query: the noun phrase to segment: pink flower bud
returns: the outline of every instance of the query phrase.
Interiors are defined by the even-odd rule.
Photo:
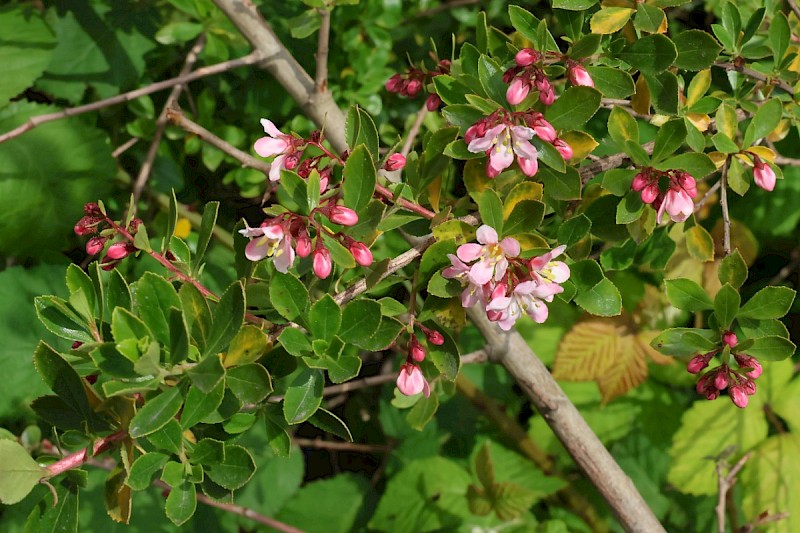
[[[705,355],[700,354],[692,358],[687,365],[687,371],[692,374],[697,374],[708,366],[710,358]]]
[[[552,143],[557,137],[556,132],[552,125],[546,120],[542,117],[541,117],[533,121],[532,128],[536,133],[539,138],[546,142]]]
[[[738,339],[736,335],[732,331],[728,331],[723,334],[722,339],[723,343],[732,348],[738,344]]]
[[[352,254],[357,264],[364,267],[369,266],[373,263],[373,256],[370,250],[364,243],[356,241],[351,244],[349,248],[350,253]]]
[[[729,394],[734,405],[740,408],[745,408],[749,402],[749,398],[743,387],[739,386],[734,386],[729,389]]]
[[[313,258],[313,270],[316,276],[322,279],[326,279],[330,275],[332,268],[330,253],[327,248],[319,247],[314,251]]]
[[[422,90],[423,86],[422,82],[417,79],[409,80],[407,85],[405,88],[405,92],[409,98],[413,98]]]
[[[716,389],[720,390],[724,390],[728,386],[729,382],[729,378],[727,372],[727,367],[723,366],[724,370],[717,371],[714,381],[714,385]]]
[[[295,251],[297,256],[302,257],[300,258],[307,257],[311,252],[311,241],[308,235],[300,235],[296,240]]]
[[[547,106],[552,105],[555,100],[555,94],[552,87],[548,87],[545,91],[541,91],[539,94],[539,98],[540,102]]]
[[[571,147],[564,140],[560,139],[556,139],[553,143],[553,145],[561,155],[565,161],[570,159],[573,157],[574,153]]]
[[[638,173],[634,178],[632,182],[631,187],[633,191],[638,192],[642,191],[648,184],[649,186],[650,180],[642,173]]]
[[[103,215],[102,211],[97,203],[93,202],[90,202],[84,205],[84,211],[86,215],[98,217]]]
[[[430,390],[429,385],[425,379],[419,367],[411,363],[407,363],[402,366],[396,382],[398,390],[403,394],[407,396],[412,396],[423,392],[427,398],[430,394]]]
[[[298,166],[301,153],[297,152],[294,152],[284,157],[283,168],[289,170],[293,170]]]
[[[697,195],[696,180],[689,174],[685,172],[680,172],[677,179],[679,184],[687,193],[691,198],[695,198]]]
[[[425,104],[428,111],[432,112],[436,111],[439,107],[441,105],[442,101],[438,94],[429,94],[426,100]]]
[[[320,189],[320,194],[324,194],[328,187],[329,183],[329,177],[326,175],[320,177],[319,187]]]
[[[86,253],[91,256],[96,255],[102,251],[105,245],[107,239],[103,237],[93,237],[87,242],[86,247]]]
[[[696,385],[696,391],[700,394],[705,395],[709,389],[714,389],[713,381],[713,377],[710,372],[699,379]]]
[[[94,217],[88,215],[83,217],[76,223],[74,227],[74,231],[76,235],[81,236],[93,234],[97,232],[97,227],[98,219]]]
[[[539,53],[536,51],[529,48],[522,48],[515,56],[515,61],[518,66],[525,67],[531,65],[539,59]]]
[[[402,169],[406,164],[406,157],[399,153],[395,153],[388,157],[384,165],[384,170],[389,171],[394,171]]]
[[[753,381],[747,380],[748,381],[744,381],[741,385],[743,389],[748,396],[750,395],[754,395],[756,392],[756,385]]]
[[[400,74],[394,74],[385,84],[386,90],[393,93],[397,93],[400,92],[404,80],[402,78]]]
[[[511,83],[506,92],[506,97],[509,104],[513,105],[517,105],[523,101],[527,96],[529,94],[530,88],[529,84],[521,78],[517,77]]]
[[[518,73],[520,69],[517,67],[513,67],[506,70],[502,76],[502,80],[504,84],[510,84],[511,82]]]
[[[420,362],[424,360],[426,355],[426,352],[423,346],[416,341],[416,339],[412,335],[411,347],[410,352],[412,357],[415,361]]]
[[[581,65],[573,62],[569,67],[568,72],[568,78],[572,85],[594,87],[594,83],[588,71]]]
[[[743,354],[735,356],[737,363],[742,370],[747,369],[753,369],[745,374],[752,379],[757,379],[763,372],[763,367],[756,358]]]
[[[119,262],[120,261],[109,260],[108,256],[106,256],[101,263],[101,269],[105,271],[109,271],[114,269]]]
[[[123,242],[119,242],[111,245],[108,250],[106,257],[112,260],[120,260],[128,256],[132,250],[130,248],[130,244]]]
[[[334,223],[346,226],[354,226],[358,221],[358,217],[355,211],[343,206],[335,205],[330,209],[329,219]]]
[[[660,191],[657,182],[653,182],[646,186],[641,192],[641,198],[644,203],[649,204],[653,203],[660,196]],[[656,209],[658,208],[654,206]]]
[[[443,336],[440,332],[433,330],[427,330],[426,333],[426,337],[429,342],[435,345],[440,346],[444,344],[445,340]]]
[[[485,121],[479,121],[467,129],[464,136],[464,141],[468,144],[473,140],[477,138],[482,137],[485,135],[488,129]]]
[[[80,341],[74,341],[71,347],[71,349],[75,350],[81,347],[84,343]]]
[[[767,164],[761,161],[759,157],[754,155],[754,180],[757,186],[763,189],[772,192],[776,183],[776,175],[773,169]]]

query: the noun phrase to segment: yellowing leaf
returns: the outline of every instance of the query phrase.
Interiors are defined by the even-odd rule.
[[[705,132],[708,128],[711,122],[710,116],[706,114],[692,113],[687,113],[685,117],[691,122],[693,126],[701,132]]]
[[[711,76],[710,69],[706,69],[696,73],[689,85],[686,97],[686,105],[690,107],[698,101],[705,95],[709,88],[711,83]]]
[[[442,179],[440,175],[435,178],[427,187],[428,191],[428,195],[430,204],[434,212],[438,212],[441,192]]]
[[[644,115],[650,114],[650,92],[643,75],[640,74],[635,85],[635,93],[631,97],[631,106],[635,112]]]
[[[477,200],[481,192],[488,188],[490,180],[486,174],[486,164],[484,160],[473,159],[466,162],[463,172],[463,180],[467,190],[473,198]]]
[[[786,119],[782,119],[779,123],[778,127],[771,133],[767,136],[767,140],[771,142],[778,142],[784,139],[788,134],[790,130],[790,121]]]
[[[530,200],[534,200],[541,201],[543,192],[543,185],[537,182],[525,181],[515,186],[508,195],[505,200],[503,212],[503,218],[507,220],[515,206],[521,201]]]
[[[622,28],[627,23],[634,11],[633,9],[624,7],[604,7],[595,13],[590,20],[590,25],[592,33],[599,34],[609,34],[614,33]]]
[[[520,243],[521,251],[525,251],[538,248],[550,248],[546,240],[538,234],[530,233],[526,233],[524,234],[517,234],[513,237]]]
[[[696,225],[685,232],[687,249],[691,256],[698,260],[703,262],[712,261],[714,258],[714,242],[707,230],[701,226]]]
[[[574,154],[570,161],[573,162],[580,161],[587,156],[599,145],[591,135],[581,131],[566,131],[560,137],[567,142],[573,150]]]
[[[774,151],[770,148],[765,146],[753,146],[745,150],[751,153],[758,155],[762,159],[774,163],[776,155]]]

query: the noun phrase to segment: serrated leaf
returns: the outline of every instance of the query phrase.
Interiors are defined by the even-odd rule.
[[[138,491],[147,489],[151,484],[156,475],[169,460],[169,456],[158,452],[151,452],[140,456],[132,463],[126,482],[127,485],[134,490]]]
[[[244,288],[240,281],[236,281],[227,288],[214,309],[214,317],[207,344],[204,354],[215,354],[225,349],[238,332],[244,322],[245,308],[245,301]]]
[[[744,304],[738,314],[738,318],[748,318],[762,320],[767,319],[780,318],[787,314],[794,300],[795,295],[795,291],[787,287],[768,286],[758,292]]]
[[[598,90],[590,87],[578,86],[567,89],[548,109],[545,115],[547,119],[555,129],[575,129],[584,124],[596,113],[600,106],[601,94]]]
[[[326,295],[313,304],[309,312],[309,328],[316,338],[327,340],[331,340],[338,332],[341,324],[342,316],[341,308],[336,303],[330,295]]]
[[[261,402],[272,393],[273,389],[272,382],[269,373],[262,365],[255,363],[244,365],[229,369],[226,375],[226,384],[238,399],[246,404],[257,404]]]
[[[228,349],[224,357],[223,364],[226,368],[251,363],[256,361],[270,349],[270,343],[265,333],[260,329],[252,325],[244,325],[238,332],[230,342]]]
[[[14,440],[0,439],[0,502],[7,505],[15,504],[27,496],[45,474],[45,469],[39,465],[21,445]]]
[[[158,395],[147,400],[145,404],[134,416],[131,420],[128,431],[132,438],[139,438],[151,434],[165,426],[169,421],[174,419],[183,404],[183,397],[178,386],[169,388]]]
[[[719,334],[715,331],[693,328],[672,328],[664,331],[651,341],[651,346],[664,355],[677,356],[688,356],[710,351],[717,347],[720,341]]]
[[[376,178],[375,166],[369,151],[366,146],[361,145],[356,147],[348,157],[344,167],[343,197],[346,206],[358,212],[368,205],[375,190]]]
[[[722,284],[728,283],[735,288],[740,288],[746,280],[748,275],[748,270],[747,265],[738,249],[736,249],[722,260],[719,267],[718,278]]]
[[[306,369],[299,374],[287,389],[284,398],[284,404],[283,409],[286,422],[290,424],[297,424],[306,420],[313,415],[321,403],[324,385],[324,380],[322,371],[314,369]]]

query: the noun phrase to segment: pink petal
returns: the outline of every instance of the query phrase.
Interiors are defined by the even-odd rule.
[[[500,246],[506,256],[511,257],[515,257],[519,255],[520,251],[520,243],[515,239],[510,237],[506,237],[500,242]]]
[[[491,280],[494,270],[494,266],[485,261],[479,261],[472,266],[469,273],[469,277],[472,282],[477,285],[484,285]]]
[[[284,166],[285,155],[280,155],[275,158],[271,164],[271,167],[269,173],[269,177],[270,181],[275,182],[279,181],[281,175],[280,173]]]
[[[288,269],[292,267],[295,256],[295,252],[292,248],[288,239],[285,239],[279,249],[275,252],[274,259],[274,264],[277,270],[282,273],[286,273]]]
[[[486,307],[486,311],[502,311],[508,308],[513,298],[504,296],[496,298],[490,302]]]
[[[262,118],[260,122],[265,132],[272,137],[276,138],[284,134],[275,126],[273,122],[267,119]]]
[[[474,260],[480,257],[483,247],[476,243],[468,243],[460,246],[457,250],[457,255],[460,260],[465,262],[469,262]]]
[[[259,261],[267,256],[270,248],[271,240],[264,237],[251,240],[246,247],[245,251],[245,255],[248,260],[255,261]]]
[[[569,279],[570,275],[570,269],[565,263],[560,261],[556,261],[551,264],[550,269],[550,277],[554,283],[560,284],[564,282]]]
[[[510,146],[499,142],[489,153],[489,164],[498,174],[510,166],[514,160],[514,153]]]
[[[488,244],[494,244],[498,242],[498,235],[495,229],[485,224],[480,226],[476,233],[476,235],[478,242],[485,245]]]
[[[521,170],[526,176],[531,177],[535,176],[538,171],[538,159],[527,159],[523,157],[519,157],[517,160]]]
[[[285,140],[268,137],[262,137],[255,142],[254,147],[257,154],[262,157],[271,157],[283,153],[288,148],[288,144]]]

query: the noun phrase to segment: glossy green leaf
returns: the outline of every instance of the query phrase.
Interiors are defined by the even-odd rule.
[[[175,418],[169,420],[163,427],[148,435],[146,438],[155,448],[172,454],[179,455],[183,452],[183,431],[181,425]]]
[[[633,169],[613,169],[606,172],[603,176],[602,187],[616,196],[626,196],[631,190],[631,185],[634,178],[638,171]]]
[[[745,132],[742,144],[747,147],[756,141],[766,137],[776,129],[782,117],[783,105],[781,101],[775,98],[766,101],[759,107],[751,122]]]
[[[236,397],[244,403],[253,404],[259,403],[272,393],[273,389],[270,376],[266,369],[261,365],[254,363],[244,365],[229,369],[226,376],[226,383]]]
[[[54,296],[38,296],[34,299],[37,315],[44,326],[52,333],[68,340],[84,342],[92,342],[95,340],[88,331],[88,326],[84,320],[63,300]]]
[[[359,212],[367,205],[372,197],[375,188],[376,178],[375,166],[368,149],[364,146],[357,146],[348,157],[344,170],[344,182],[342,187],[345,206]]]
[[[716,40],[707,32],[700,30],[688,30],[677,33],[673,38],[673,42],[677,50],[677,57],[674,64],[679,68],[694,71],[699,71],[710,67],[716,60],[722,48]]]
[[[348,145],[352,148],[364,144],[369,152],[374,158],[378,158],[378,133],[371,116],[362,109],[357,106],[352,106],[348,111],[345,124],[345,131]]]
[[[187,480],[185,480],[179,484],[172,487],[166,499],[165,511],[167,516],[174,525],[180,526],[189,520],[195,513],[197,502],[196,488],[195,484]]]
[[[618,106],[614,106],[611,111],[608,121],[608,132],[612,139],[623,146],[625,142],[629,140],[638,143],[639,139],[639,133],[638,124],[636,120],[629,112]]]
[[[169,324],[170,308],[181,308],[180,300],[172,284],[162,277],[151,272],[147,272],[134,284],[135,306],[137,313],[160,343],[168,346],[170,341],[169,336]]]
[[[343,310],[342,320],[339,335],[343,341],[354,343],[365,341],[375,334],[379,327],[381,322],[380,304],[374,301],[365,299],[351,301]]]
[[[738,249],[736,249],[722,260],[719,267],[718,276],[721,284],[727,283],[738,289],[744,284],[748,276],[748,270],[747,265]]]
[[[516,204],[511,212],[503,224],[503,235],[505,236],[523,233],[528,233],[539,227],[542,222],[545,210],[545,205],[541,202],[534,200],[523,200]]]
[[[720,341],[718,333],[710,330],[691,328],[672,328],[664,331],[651,341],[651,346],[663,354],[673,356],[689,356],[710,351],[717,347]]]
[[[589,290],[580,292],[574,299],[575,303],[588,312],[597,316],[615,316],[621,313],[622,307],[622,299],[619,291],[611,280],[604,278]]]
[[[308,419],[317,410],[321,403],[324,385],[324,379],[321,371],[313,369],[305,369],[298,375],[287,389],[284,398],[284,417],[288,424],[298,424]]]
[[[783,59],[790,42],[792,33],[787,19],[785,15],[778,11],[772,17],[769,28],[769,40],[773,51],[774,65],[777,67]]]
[[[352,442],[353,440],[352,434],[346,424],[337,416],[326,409],[320,408],[312,416],[308,421],[317,428],[321,429],[327,433],[333,434],[347,441]]]
[[[739,309],[741,298],[737,290],[728,284],[724,284],[716,295],[714,303],[714,311],[719,325],[722,330],[728,330],[736,315]]]
[[[588,234],[591,228],[591,221],[585,215],[581,214],[562,223],[558,229],[558,242],[567,246],[571,246],[579,241]]]
[[[795,291],[787,287],[773,286],[768,286],[758,292],[743,305],[738,315],[741,318],[746,318],[762,320],[767,319],[780,318],[787,314],[794,300],[795,295]]]
[[[615,220],[617,224],[626,224],[637,221],[640,218],[645,206],[641,199],[640,193],[633,191],[629,191],[619,203],[617,207]]]
[[[207,345],[210,334],[212,323],[211,311],[207,300],[194,285],[188,283],[181,286],[178,294],[182,305],[183,315],[186,325],[199,349],[203,351]]]
[[[327,340],[331,340],[338,331],[341,324],[342,316],[341,308],[336,303],[330,295],[324,295],[322,298],[313,304],[309,312],[309,328],[316,338]]]
[[[83,417],[91,431],[98,429],[93,427],[96,423],[96,418],[90,404],[81,379],[73,367],[58,353],[42,341],[37,346],[33,358],[34,366],[42,379],[55,394],[71,409]]]
[[[599,66],[591,66],[587,65],[586,68],[592,78],[596,88],[607,98],[627,98],[635,92],[635,85],[631,75],[626,72],[616,68]]]
[[[584,124],[596,113],[600,106],[601,94],[598,90],[590,87],[578,86],[567,89],[547,110],[545,117],[555,129],[575,129]]]
[[[634,27],[641,31],[649,33],[657,33],[665,21],[665,16],[664,11],[654,6],[643,3],[637,4],[636,13],[634,20]]]
[[[673,115],[677,113],[679,98],[679,84],[677,76],[673,72],[669,71],[654,73],[643,71],[644,76],[650,93],[652,107],[659,113]],[[661,35],[653,35],[653,37]]]
[[[670,158],[655,166],[659,170],[663,170],[676,169],[685,171],[691,175],[696,179],[700,179],[709,175],[717,170],[713,162],[707,155],[699,153],[685,153]]]
[[[193,261],[192,270],[193,274],[197,274],[203,262],[204,257],[211,239],[217,218],[219,206],[219,202],[214,201],[207,203],[204,209],[198,233],[198,239],[195,254]]]
[[[151,452],[140,456],[135,460],[131,466],[126,483],[132,489],[138,491],[149,488],[157,474],[169,460],[169,456],[158,452]]]
[[[686,127],[683,120],[679,119],[675,119],[663,124],[659,129],[656,135],[654,149],[651,157],[654,162],[659,162],[674,154],[683,143],[686,137]]]
[[[223,366],[219,355],[215,354],[209,354],[198,362],[195,366],[191,367],[187,372],[193,384],[203,392],[208,393],[215,387],[225,375],[225,369]]]
[[[308,305],[309,299],[308,291],[300,281],[290,273],[284,274],[276,273],[273,277],[269,287],[270,298],[273,306],[282,316],[288,320],[294,320],[300,316],[304,315]]]
[[[779,336],[764,336],[754,340],[753,345],[746,350],[748,354],[761,360],[768,361],[779,361],[793,356],[796,350],[795,344],[785,337]]]
[[[210,465],[206,469],[207,475],[217,484],[229,490],[235,490],[245,485],[255,473],[256,467],[255,463],[250,453],[246,448],[234,444],[226,443],[225,448],[225,456],[223,461],[219,463]]]
[[[223,399],[225,390],[225,383],[221,380],[208,392],[204,392],[195,385],[190,386],[181,415],[180,421],[182,428],[189,429],[216,411]]]
[[[670,39],[663,35],[657,34],[653,34],[641,38],[626,46],[619,55],[619,58],[642,72],[655,73],[662,72],[672,65],[677,56],[677,52],[676,47]]]
[[[183,403],[183,398],[180,387],[171,387],[154,397],[148,399],[144,406],[137,412],[131,420],[128,430],[132,438],[139,438],[152,433],[162,428],[177,415]]]
[[[665,281],[667,296],[669,300],[675,307],[691,312],[695,312],[713,309],[714,304],[704,289],[694,281],[687,279],[673,279]]]
[[[224,350],[239,331],[244,321],[245,307],[245,301],[244,288],[240,282],[236,281],[227,288],[214,309],[214,317],[207,344],[204,354],[214,354]]]
[[[264,331],[255,326],[249,324],[242,327],[231,341],[223,361],[225,367],[229,367],[251,363],[256,361],[267,352],[270,346],[269,341]]]

